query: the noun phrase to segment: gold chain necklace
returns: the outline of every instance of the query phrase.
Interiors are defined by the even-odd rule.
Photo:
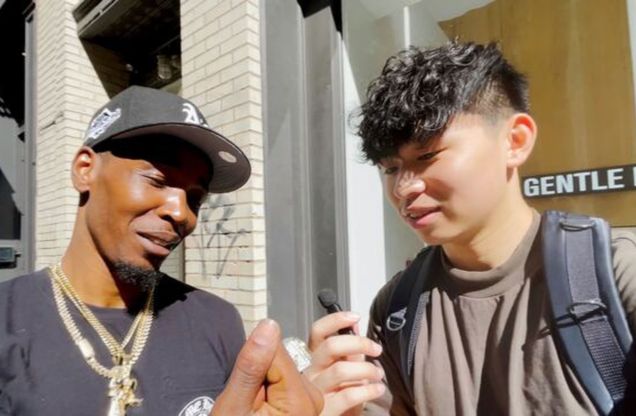
[[[137,406],[141,403],[141,399],[137,398],[134,393],[137,383],[136,379],[131,375],[132,368],[140,356],[148,338],[153,319],[154,285],[150,291],[144,309],[138,313],[125,338],[120,345],[115,339],[81,300],[75,291],[59,263],[51,268],[52,284],[56,306],[64,324],[72,339],[79,349],[88,365],[98,374],[109,379],[109,396],[111,400],[107,416],[124,416],[128,406]],[[114,364],[113,368],[107,368],[96,360],[94,349],[88,340],[82,336],[81,332],[75,323],[65,301],[65,294],[74,305],[86,321],[91,325],[108,349],[113,359]],[[134,338],[130,353],[125,353],[125,346]]]
[[[92,312],[81,300],[75,291],[70,281],[59,265],[54,267],[53,271],[56,279],[56,283],[60,285],[65,294],[71,301],[82,315],[96,331],[107,347],[109,351],[114,358],[114,362],[116,363],[126,356],[125,348],[132,338],[136,331],[142,319],[145,315],[142,313],[138,313],[122,343],[117,342],[114,338],[99,321]],[[147,301],[150,301],[150,296]]]

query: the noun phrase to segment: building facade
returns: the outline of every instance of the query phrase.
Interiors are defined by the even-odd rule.
[[[172,91],[198,104],[211,126],[232,139],[250,158],[254,172],[249,182],[235,193],[212,195],[200,211],[198,228],[166,262],[164,271],[191,284],[224,297],[237,306],[248,330],[267,315],[281,321],[286,334],[305,337],[313,320],[322,313],[314,296],[323,287],[337,290],[342,304],[364,314],[378,288],[421,248],[421,243],[404,227],[383,198],[378,170],[362,161],[350,114],[362,103],[366,86],[380,71],[386,58],[408,45],[435,46],[452,39],[498,42],[511,61],[530,76],[532,109],[541,129],[537,152],[523,172],[525,192],[537,209],[557,208],[604,216],[616,227],[636,227],[636,181],[630,189],[628,174],[636,163],[635,110],[636,0],[541,1],[533,0],[130,0],[0,0],[0,31],[4,32],[6,63],[1,66],[0,105],[0,280],[58,262],[71,235],[78,198],[70,183],[70,163],[94,111],[127,85],[138,84]]]

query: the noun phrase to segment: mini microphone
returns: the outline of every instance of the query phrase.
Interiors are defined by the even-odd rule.
[[[327,312],[329,314],[342,311],[341,307],[337,301],[337,297],[334,291],[330,289],[321,289],[317,296],[320,303],[325,309]],[[337,331],[342,335],[355,335],[354,331],[350,328],[343,328]]]

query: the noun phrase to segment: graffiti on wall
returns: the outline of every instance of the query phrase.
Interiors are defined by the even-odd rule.
[[[202,267],[203,276],[211,275],[217,278],[223,275],[231,253],[237,245],[238,240],[241,235],[250,233],[243,228],[236,230],[231,229],[228,222],[232,217],[236,209],[225,195],[219,194],[208,198],[202,207],[200,221],[201,219],[202,229],[199,247],[201,251]],[[218,254],[214,270],[207,270],[204,254],[205,249],[214,248]],[[219,218],[214,220],[210,218]]]

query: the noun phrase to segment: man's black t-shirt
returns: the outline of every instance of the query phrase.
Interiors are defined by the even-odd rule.
[[[165,276],[156,289],[155,316],[146,345],[132,371],[138,381],[137,396],[144,399],[140,407],[128,408],[127,415],[164,416],[194,416],[207,415],[215,398],[223,389],[245,337],[240,317],[235,308],[224,300]],[[108,380],[94,372],[87,364],[65,328],[55,305],[49,274],[44,270],[0,284],[0,415],[31,416],[52,415],[105,416],[108,408]],[[116,339],[122,340],[136,316],[125,310],[90,307],[95,315]],[[82,333],[91,343],[101,364],[111,368],[112,359],[97,335],[73,306],[69,305],[74,320]]]

